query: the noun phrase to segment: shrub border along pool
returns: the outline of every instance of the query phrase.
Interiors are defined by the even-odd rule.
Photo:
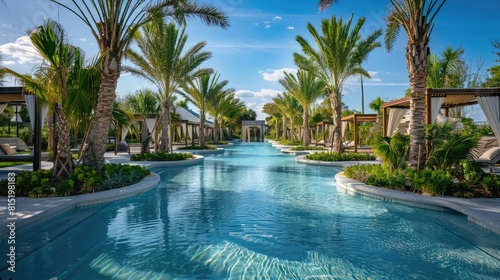
[[[152,173],[139,182],[130,186],[104,191],[86,194],[70,196],[46,198],[36,198],[20,197],[16,198],[16,210],[15,215],[16,219],[16,230],[22,230],[31,227],[74,208],[111,202],[128,198],[133,196],[137,196],[156,188],[160,181],[160,175]],[[1,205],[7,205],[7,197],[0,197]],[[4,234],[8,232],[9,228],[3,226],[0,230],[0,234]],[[2,220],[6,220],[8,212],[2,210],[1,214]]]
[[[481,205],[473,203],[475,199],[484,202],[487,198],[468,199],[452,197],[432,197],[410,192],[400,191],[370,186],[355,180],[345,177],[344,172],[340,172],[335,175],[336,185],[346,191],[386,201],[393,202],[416,207],[445,212],[455,211],[463,214],[467,216],[468,220],[480,226],[496,233],[500,235],[500,221],[487,221],[488,219],[481,210]]]

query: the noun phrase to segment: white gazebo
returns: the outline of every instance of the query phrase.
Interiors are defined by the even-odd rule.
[[[249,129],[256,130],[254,129],[259,129],[259,136],[258,141],[264,141],[265,123],[265,121],[261,120],[252,121],[246,120],[248,121],[242,121],[242,141],[246,142],[252,140],[250,139],[251,133],[249,133]],[[258,135],[255,132],[254,135]]]

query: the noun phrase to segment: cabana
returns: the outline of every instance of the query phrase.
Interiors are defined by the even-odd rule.
[[[436,121],[440,109],[443,109],[445,116],[448,116],[448,109],[455,107],[467,106],[479,104],[497,139],[500,139],[500,88],[457,89],[436,89],[428,88],[426,92],[426,123],[430,124]],[[410,107],[410,98],[406,97],[400,99],[388,102],[383,105],[383,130],[384,136],[392,136],[397,126],[402,119],[406,112]]]
[[[348,116],[344,117],[341,119],[342,123],[342,136],[346,130],[349,123],[353,123],[354,133],[354,152],[357,152],[359,135],[358,134],[358,123],[363,122],[376,122],[377,120],[377,114],[355,114]]]
[[[30,93],[23,87],[0,87],[0,113],[9,105],[19,106],[22,105],[27,105],[31,124],[33,128],[34,134],[33,147],[31,155],[18,155],[14,156],[10,155],[4,156],[0,156],[0,161],[5,161],[18,162],[29,161],[33,162],[33,170],[39,170],[41,167],[41,139],[43,122],[48,110],[48,108],[44,106],[44,108],[40,105],[36,96]]]
[[[320,122],[316,124],[315,135],[315,145],[317,146],[321,145],[325,147],[327,146],[328,140],[332,139],[333,135],[333,129],[334,123],[332,122]],[[320,136],[321,134],[321,140],[318,140],[318,136]],[[328,131],[328,136],[327,134]]]

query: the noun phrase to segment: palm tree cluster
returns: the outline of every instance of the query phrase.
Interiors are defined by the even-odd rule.
[[[83,140],[87,145],[87,149],[82,151],[81,158],[85,164],[94,165],[100,173],[103,166],[108,136],[111,127],[117,129],[130,123],[130,114],[135,113],[144,116],[160,112],[159,117],[163,128],[160,150],[167,150],[171,144],[169,137],[173,93],[179,92],[193,80],[207,75],[213,71],[209,69],[199,69],[199,65],[212,56],[209,52],[203,51],[206,42],[199,43],[185,51],[187,36],[184,31],[188,18],[196,17],[206,24],[227,28],[229,24],[227,16],[212,5],[202,4],[187,0],[133,0],[115,1],[111,0],[69,1],[50,0],[73,13],[89,28],[99,47],[99,55],[86,65],[84,55],[80,49],[70,44],[66,32],[57,22],[49,20],[29,33],[31,41],[44,62],[33,75],[21,74],[9,69],[1,69],[1,74],[5,73],[17,77],[25,87],[35,94],[50,107],[57,123],[57,131],[53,131],[53,138],[57,139],[57,151],[54,156],[54,176],[58,181],[66,178],[73,172],[74,164],[70,150],[71,130],[84,135]],[[117,81],[123,71],[128,71],[133,74],[146,78],[158,87],[158,93],[146,90],[138,92],[136,96],[126,96],[126,106],[118,104],[116,100]],[[219,96],[217,100],[221,105],[210,105],[207,109],[222,108],[228,112],[224,114],[217,112],[220,123],[234,118],[234,109],[244,107],[228,89],[219,89],[227,95],[223,98]],[[122,60],[126,57],[135,65],[128,67],[122,66]],[[132,50],[131,45],[137,46],[138,51]],[[125,113],[124,108],[130,111]]]
[[[301,112],[303,121],[302,138],[303,145],[310,145],[309,122],[310,108],[320,96],[325,96],[329,101],[332,112],[332,118],[334,122],[333,144],[332,149],[336,152],[342,152],[341,137],[342,92],[345,81],[355,75],[361,75],[370,78],[368,72],[362,67],[362,63],[368,58],[369,53],[381,45],[377,40],[383,31],[375,30],[365,38],[362,38],[361,30],[365,22],[364,16],[354,23],[352,15],[346,22],[335,17],[323,20],[321,24],[321,34],[310,22],[306,27],[312,36],[316,46],[311,45],[304,37],[298,35],[296,39],[302,49],[302,53],[294,53],[294,60],[299,69],[297,74],[285,73],[285,78],[279,81],[287,91],[273,100],[273,105],[264,106],[265,111],[271,113],[272,118],[277,122],[280,117],[283,125],[283,138],[289,137],[285,134],[287,120],[290,126],[290,140],[296,140],[294,125],[296,117]],[[277,113],[272,112],[277,109]]]

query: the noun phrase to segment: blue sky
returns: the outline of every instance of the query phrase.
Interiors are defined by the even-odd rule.
[[[336,16],[346,19],[354,12],[355,19],[365,15],[366,21],[363,33],[368,34],[378,28],[385,29],[384,19],[389,7],[389,0],[366,1],[344,0],[324,12],[318,13],[317,0],[301,1],[269,0],[219,0],[211,1],[199,0],[198,2],[211,3],[226,12],[230,20],[231,27],[226,30],[216,27],[208,27],[195,20],[190,21],[187,28],[190,45],[203,40],[207,42],[207,49],[213,53],[213,57],[202,66],[214,68],[221,74],[221,78],[229,81],[229,85],[237,90],[237,96],[258,113],[259,120],[267,116],[260,112],[262,106],[283,90],[278,81],[283,75],[283,71],[294,71],[293,53],[301,51],[295,39],[298,34],[310,40],[306,25],[309,21],[318,29],[322,19]],[[499,1],[483,0],[470,1],[462,0],[449,0],[437,17],[430,44],[431,52],[439,52],[447,46],[462,47],[466,50],[464,57],[473,70],[478,63],[483,63],[482,72],[494,65],[497,58],[493,53],[492,41],[500,40],[500,18],[498,14],[500,7]],[[47,0],[13,1],[6,0],[6,7],[0,8],[0,52],[2,53],[4,65],[24,73],[32,73],[40,61],[30,48],[26,35],[27,31],[42,23],[46,18],[59,19],[71,37],[71,42],[85,50],[88,58],[96,53],[97,47],[86,26],[72,14]],[[404,55],[407,35],[402,31],[393,51],[388,54],[383,46],[373,51],[363,66],[372,74],[372,79],[364,79],[365,103],[365,112],[370,113],[367,103],[379,96],[386,100],[401,98],[408,87],[408,77]],[[361,110],[361,95],[359,79],[354,77],[345,84],[343,101],[352,109]],[[118,81],[118,95],[125,95],[143,88],[154,88],[147,81],[125,74]]]

